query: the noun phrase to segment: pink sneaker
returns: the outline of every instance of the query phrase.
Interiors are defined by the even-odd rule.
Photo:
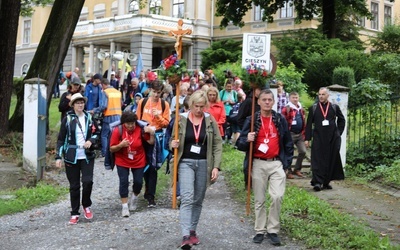
[[[71,216],[71,217],[69,221],[69,224],[72,225],[76,225],[77,224],[79,220],[79,216],[78,215],[75,215]]]
[[[83,207],[84,217],[89,220],[93,218],[93,213],[91,211],[90,207]]]
[[[193,230],[191,230],[190,233],[190,243],[191,241],[192,245],[196,245],[200,244],[200,241],[196,234],[197,233]]]

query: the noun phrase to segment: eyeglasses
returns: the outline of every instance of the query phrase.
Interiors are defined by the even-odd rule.
[[[86,103],[83,101],[77,101],[73,104],[76,104],[81,105]]]

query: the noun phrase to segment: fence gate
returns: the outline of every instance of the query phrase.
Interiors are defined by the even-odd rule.
[[[43,97],[40,86],[40,80],[38,80],[38,129],[37,134],[38,138],[37,143],[37,181],[41,180],[43,177],[44,168],[46,167],[46,125],[48,116],[47,115],[47,111],[46,94],[45,92]]]

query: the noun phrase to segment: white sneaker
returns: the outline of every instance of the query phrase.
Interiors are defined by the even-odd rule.
[[[130,213],[127,204],[125,207],[123,204],[122,209],[122,217],[129,217],[130,215]]]
[[[137,195],[136,197],[133,193],[129,203],[129,210],[132,211],[136,210],[137,208]]]

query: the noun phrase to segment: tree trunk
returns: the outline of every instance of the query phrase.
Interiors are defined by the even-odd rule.
[[[0,0],[0,23],[2,26],[2,31],[0,39],[0,87],[1,85],[0,92],[0,137],[4,137],[8,132],[8,124],[10,105],[13,87],[14,64],[15,60],[16,42],[19,16],[21,5],[21,1],[11,0]]]
[[[323,0],[322,7],[322,13],[323,17],[322,24],[323,32],[329,39],[334,38],[336,38],[336,20],[335,1],[337,0]]]
[[[85,1],[83,0],[55,0],[45,29],[29,69],[26,76],[26,79],[40,76],[39,77],[46,80],[48,85],[47,90],[47,110],[49,109],[51,101],[53,87],[57,82],[57,78],[65,57],[77,23],[79,20],[81,10]],[[14,113],[10,120],[10,128],[18,131],[22,131],[23,125],[23,92],[22,90],[17,101],[17,105]],[[10,3],[16,0],[8,0]]]

